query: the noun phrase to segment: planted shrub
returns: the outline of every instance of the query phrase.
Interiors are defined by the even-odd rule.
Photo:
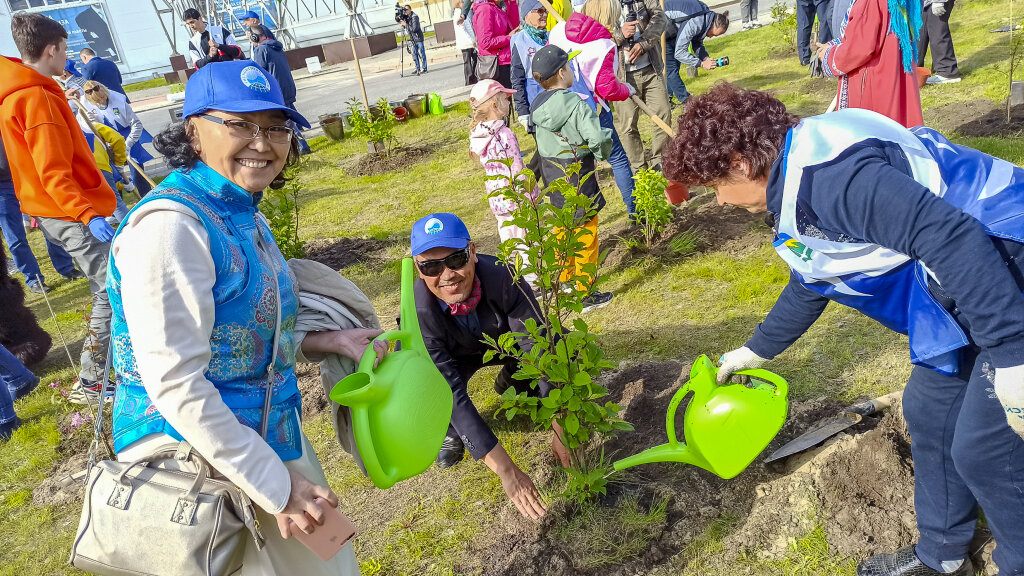
[[[672,212],[665,195],[667,180],[661,173],[650,169],[642,169],[633,177],[636,183],[633,194],[635,204],[636,218],[641,227],[646,248],[650,249],[654,240],[671,220]]]
[[[269,189],[265,191],[259,207],[261,211],[267,219],[273,235],[278,246],[285,259],[302,258],[306,255],[303,244],[298,237],[299,220],[297,202],[302,186],[295,177],[303,162],[301,162],[287,172],[285,185],[278,189]]]
[[[536,389],[540,380],[546,380],[554,389],[543,399],[509,388],[502,395],[503,403],[500,409],[510,420],[518,414],[527,414],[540,430],[555,429],[569,454],[568,481],[562,496],[581,501],[604,491],[612,467],[601,457],[587,454],[586,447],[591,440],[623,430],[632,430],[632,426],[618,417],[621,408],[613,402],[602,402],[608,391],[596,382],[602,371],[617,366],[606,359],[586,321],[579,316],[584,298],[593,293],[599,281],[597,266],[588,263],[578,273],[571,258],[584,248],[585,223],[595,217],[591,199],[579,193],[579,188],[570,183],[580,172],[579,162],[568,166],[565,177],[555,180],[536,201],[529,196],[537,181],[529,168],[512,175],[511,160],[506,160],[509,176],[490,177],[508,185],[492,193],[517,204],[510,224],[526,230],[525,238],[505,240],[499,247],[499,258],[516,280],[535,277],[539,321],[526,321],[526,333],[507,333],[496,339],[487,339],[493,350],[484,355],[487,362],[496,355],[515,358],[520,366],[514,378],[528,381],[531,388]],[[561,193],[565,201],[561,209],[542,199],[554,192]],[[531,339],[533,346],[529,353],[524,353],[517,343],[522,338]],[[581,178],[580,186],[589,178],[591,174]]]
[[[795,10],[791,9],[789,4],[783,0],[778,0],[771,6],[771,16],[773,20],[771,26],[777,30],[780,36],[793,51],[797,50],[797,18]],[[817,37],[812,35],[812,38]]]
[[[390,155],[397,143],[394,133],[397,122],[394,112],[386,98],[382,97],[376,104],[376,111],[367,111],[361,102],[355,98],[350,99],[346,104],[351,115],[349,119],[352,134],[358,137],[364,138],[371,143],[376,151],[386,156]]]

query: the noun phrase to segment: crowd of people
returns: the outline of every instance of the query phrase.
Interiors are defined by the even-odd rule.
[[[606,204],[595,170],[607,160],[629,216],[634,219],[633,174],[648,166],[685,185],[711,187],[720,203],[772,215],[774,246],[791,271],[790,282],[745,345],[721,356],[719,383],[738,370],[761,366],[794,344],[834,299],[908,336],[913,370],[902,404],[913,441],[917,545],[863,560],[859,576],[973,575],[968,549],[981,508],[996,540],[995,561],[1006,574],[1024,573],[1024,540],[1019,529],[1024,473],[1024,237],[1016,194],[1024,194],[1024,169],[949,141],[923,124],[916,69],[930,41],[940,78],[959,78],[951,47],[940,40],[953,3],[920,5],[919,0],[853,0],[837,28],[828,2],[809,3],[806,15],[835,36],[813,51],[827,75],[838,77],[837,112],[800,120],[771,95],[722,84],[691,98],[679,74],[682,63],[710,71],[719,66],[703,42],[728,31],[728,12],[714,12],[697,0],[637,1],[624,10],[619,0],[554,3],[555,15],[539,0],[479,0],[455,7],[468,82],[472,82],[470,150],[492,178],[530,167],[539,180],[523,201],[563,203],[561,195],[541,193],[575,161],[582,165],[572,182],[592,203],[581,223],[583,247],[569,258],[582,282],[598,264],[599,213]],[[322,303],[344,311],[369,302],[355,287],[324,280],[324,272],[283,258],[258,204],[265,189],[279,186],[305,146],[298,129],[310,126],[295,107],[295,86],[277,40],[253,12],[244,18],[253,48],[249,61],[228,32],[189,8],[190,51],[197,70],[187,84],[181,120],[151,138],[138,120],[117,76],[95,55],[83,55],[86,75],[66,59],[67,31],[42,14],[15,14],[11,31],[22,58],[0,57],[0,135],[0,226],[30,290],[49,290],[27,245],[22,214],[32,217],[44,235],[54,267],[67,279],[88,278],[94,299],[71,402],[112,404],[113,447],[120,461],[136,461],[183,440],[256,504],[258,521],[278,528],[262,546],[246,544],[242,574],[359,574],[351,544],[329,560],[321,560],[291,535],[315,532],[328,507],[341,507],[302,428],[295,362],[331,359],[352,366],[371,348],[380,360],[388,351],[371,312],[325,323]],[[425,344],[453,391],[454,411],[436,462],[444,469],[462,462],[466,452],[492,469],[520,514],[537,520],[547,512],[536,485],[511,458],[467,394],[468,380],[485,365],[501,364],[493,389],[525,391],[514,360],[489,359],[483,337],[497,338],[538,320],[531,276],[516,280],[493,256],[479,253],[463,221],[453,213],[429,213],[411,225],[410,249],[419,271],[414,298]],[[19,424],[12,400],[29,393],[40,381],[8,350],[0,346],[0,438],[10,438]],[[128,211],[120,194],[139,182],[149,141],[175,170]],[[675,138],[656,132],[649,154],[636,131],[641,109],[671,121],[671,96],[686,104]],[[488,198],[502,239],[526,237],[511,221],[516,206],[504,197]],[[583,313],[613,303],[614,295],[586,288]],[[537,150],[526,160],[511,121],[513,112]],[[556,425],[550,447],[562,466],[569,460]],[[746,28],[758,26],[754,0],[743,8]],[[551,387],[544,382],[529,392],[545,396]],[[488,193],[509,182],[490,178]],[[419,23],[406,11],[409,35]]]

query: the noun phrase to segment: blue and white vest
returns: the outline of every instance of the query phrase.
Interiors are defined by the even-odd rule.
[[[526,31],[521,31],[512,36],[511,41],[511,47],[517,54],[524,67],[526,80],[526,94],[527,102],[531,104],[535,98],[543,89],[536,80],[532,77],[532,62],[535,54],[544,45],[537,43]]]
[[[98,120],[117,131],[123,138],[127,139],[131,132],[131,123],[128,115],[134,116],[134,112],[129,113],[129,104],[125,95],[113,90],[108,90],[108,101],[105,108],[101,109],[94,105],[90,107],[97,115]],[[152,142],[152,137],[148,131],[143,129],[139,141],[135,142],[132,147],[127,153],[136,163],[143,164],[153,159],[152,155],[144,149],[143,144]]]
[[[896,144],[904,152],[914,179],[938,196],[979,221],[989,235],[1024,243],[1024,170],[1008,162],[952,143],[936,131],[921,126],[909,131],[888,117],[866,110],[848,109],[806,119],[788,133],[784,147],[782,207],[778,218],[774,247],[806,287],[836,302],[850,306],[895,331],[908,335],[912,362],[949,375],[957,373],[957,350],[969,343],[965,334],[949,313],[936,302],[926,286],[930,273],[922,263],[884,246],[856,241],[833,241],[813,232],[813,224],[798,210],[798,199],[806,168],[830,162],[853,145],[872,139]]]
[[[188,207],[198,216],[209,236],[216,275],[212,293],[217,309],[210,343],[211,355],[205,376],[219,391],[223,400],[242,424],[258,431],[263,411],[267,381],[267,369],[271,356],[277,315],[272,274],[277,274],[281,303],[281,330],[269,421],[267,442],[285,462],[301,457],[300,396],[294,371],[295,353],[293,334],[298,305],[293,276],[276,246],[271,231],[256,209],[261,195],[255,196],[233,184],[204,164],[198,163],[191,171],[174,171],[132,210],[157,199],[169,199]],[[113,408],[114,450],[118,451],[151,434],[165,433],[177,439],[183,439],[151,403],[138,371],[124,314],[121,293],[121,270],[115,257],[108,266],[107,287],[113,312],[111,334],[118,387]],[[257,247],[260,242],[267,248],[262,259]]]

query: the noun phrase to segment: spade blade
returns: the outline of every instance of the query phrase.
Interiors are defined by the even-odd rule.
[[[826,440],[830,437],[862,421],[862,416],[854,413],[843,413],[825,421],[781,447],[767,458],[765,462],[771,462],[797,453],[812,447]]]

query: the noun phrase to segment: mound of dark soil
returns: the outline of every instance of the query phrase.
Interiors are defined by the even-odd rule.
[[[927,113],[926,124],[944,133],[953,132],[966,137],[1002,137],[1019,138],[1024,136],[1024,109],[1017,107],[1011,111],[1010,121],[1008,123],[1005,106],[985,99],[963,102],[955,102],[931,109]]]
[[[913,472],[907,435],[898,408],[881,419],[868,418],[839,440],[804,456],[769,464],[762,462],[766,455],[842,408],[836,404],[815,400],[791,404],[789,419],[775,440],[749,468],[733,480],[725,480],[692,465],[662,463],[636,467],[617,475],[602,505],[611,508],[625,494],[639,495],[638,502],[647,507],[667,501],[664,524],[654,524],[645,550],[613,565],[585,566],[573,550],[558,544],[558,527],[572,522],[576,511],[572,505],[556,505],[540,525],[515,520],[483,555],[488,574],[511,576],[677,574],[686,564],[681,552],[715,522],[727,517],[739,523],[726,540],[726,549],[737,555],[745,550],[776,558],[785,552],[788,543],[807,534],[819,522],[824,522],[830,544],[838,554],[856,557],[905,545],[915,537],[913,506]],[[665,415],[672,397],[689,376],[689,367],[675,361],[634,365],[609,374],[602,383],[609,389],[609,400],[621,404],[623,417],[634,425],[635,431],[623,433],[604,444],[607,459],[614,460],[666,442]],[[677,411],[677,429],[681,431],[683,408]]]
[[[298,386],[302,400],[302,421],[308,421],[328,408],[328,399],[321,384],[319,364],[313,363],[297,363],[295,370]]]
[[[322,263],[335,270],[339,270],[355,264],[371,261],[383,258],[382,252],[393,243],[386,240],[378,240],[370,238],[333,238],[327,239],[319,238],[305,243],[304,247],[307,254],[306,258]]]
[[[432,154],[431,150],[419,147],[400,147],[395,149],[388,155],[368,154],[361,156],[350,170],[356,176],[374,176],[394,171],[410,164],[418,162],[428,157]]]

